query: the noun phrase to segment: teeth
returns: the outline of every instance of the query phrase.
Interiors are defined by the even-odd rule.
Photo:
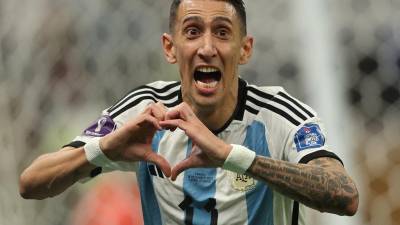
[[[202,87],[203,88],[215,88],[217,86],[218,82],[219,81],[214,81],[209,83],[205,83],[200,81],[195,82],[199,85],[198,86]]]
[[[197,71],[199,71],[205,73],[217,72],[219,70],[213,67],[199,67],[198,69],[197,67]]]

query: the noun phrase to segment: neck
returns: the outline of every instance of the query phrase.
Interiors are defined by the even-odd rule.
[[[198,118],[212,131],[218,130],[224,126],[232,116],[235,110],[238,103],[238,84],[228,95],[224,97],[223,101],[218,104],[206,107],[200,106],[194,107],[194,111]]]

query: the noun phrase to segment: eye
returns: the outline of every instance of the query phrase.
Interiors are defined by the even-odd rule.
[[[215,35],[219,37],[220,38],[225,39],[229,38],[230,33],[228,29],[224,28],[220,28],[216,30]]]
[[[201,32],[199,31],[201,30],[195,27],[187,27],[189,28],[185,29],[185,35],[189,38],[194,38],[199,36]]]

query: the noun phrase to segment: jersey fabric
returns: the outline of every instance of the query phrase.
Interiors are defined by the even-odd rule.
[[[303,206],[271,189],[266,183],[252,178],[244,174],[239,174],[219,168],[195,168],[186,170],[173,182],[164,175],[159,167],[149,162],[123,163],[118,162],[97,169],[92,176],[102,171],[117,170],[131,170],[136,172],[140,189],[144,221],[146,225],[170,225],[174,224],[215,225],[219,224],[242,225],[246,224],[261,225],[284,225],[305,224]],[[326,142],[326,136],[320,120],[311,108],[292,97],[280,87],[260,87],[250,84],[239,78],[239,89],[237,106],[232,116],[221,129],[212,132],[228,144],[237,144],[242,145],[262,156],[294,163],[306,163],[314,158],[323,157],[331,157],[339,159],[334,153],[330,152]],[[104,110],[101,117],[94,124],[89,127],[69,145],[75,147],[84,145],[88,139],[98,136],[103,136],[122,126],[140,113],[150,104],[156,102],[161,102],[168,107],[173,107],[182,102],[180,87],[180,82],[170,82],[159,81],[140,87],[132,91],[110,108]],[[184,159],[192,152],[192,142],[182,130],[178,129],[173,132],[168,130],[157,131],[152,141],[152,147],[154,151],[166,158],[172,167]]]

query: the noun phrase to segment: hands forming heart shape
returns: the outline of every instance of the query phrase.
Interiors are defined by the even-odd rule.
[[[159,166],[165,175],[174,181],[179,174],[185,170],[190,168],[207,167],[221,167],[230,151],[231,146],[217,137],[199,120],[187,103],[182,103],[175,107],[168,109],[161,103],[151,104],[150,106],[137,117],[129,122],[119,129],[102,138],[100,142],[101,148],[108,158],[115,161],[146,161],[151,162]],[[193,147],[190,155],[171,169],[169,162],[163,157],[152,151],[151,142],[157,130],[166,129],[173,131],[177,128],[183,130],[193,143]]]

